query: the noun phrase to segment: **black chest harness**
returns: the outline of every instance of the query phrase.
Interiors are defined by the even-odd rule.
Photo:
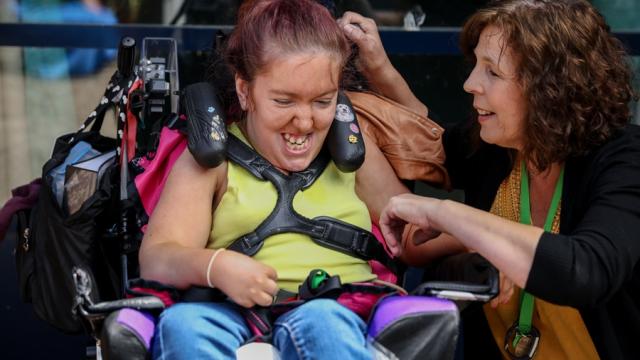
[[[269,215],[255,230],[236,239],[228,248],[249,256],[255,255],[261,248],[268,237],[280,233],[297,233],[307,235],[316,243],[324,247],[347,254],[366,261],[377,260],[393,272],[398,273],[396,265],[373,234],[366,230],[334,218],[322,216],[310,219],[296,212],[293,206],[293,200],[298,191],[303,191],[312,185],[327,167],[331,158],[325,151],[321,152],[306,170],[285,175],[233,134],[229,134],[227,153],[228,159],[244,168],[258,179],[270,181],[277,189],[277,201],[274,209]],[[374,286],[354,284],[342,284],[338,276],[330,276],[320,270],[312,270],[309,276],[299,288],[299,293],[291,299],[291,294],[281,289],[270,307],[255,307],[248,309],[242,309],[246,321],[255,336],[246,342],[271,340],[273,323],[278,316],[311,299],[325,297],[336,298],[343,292],[360,292],[376,294],[389,294],[398,290],[387,286]],[[316,279],[319,273],[325,279]]]
[[[275,187],[277,191],[277,201],[274,209],[270,214],[255,230],[240,237],[227,248],[251,256],[259,251],[268,237],[280,233],[296,233],[308,235],[316,244],[368,261],[377,260],[394,272],[397,270],[395,264],[385,251],[383,247],[371,232],[353,225],[334,218],[322,216],[311,219],[305,217],[296,212],[293,207],[293,200],[298,191],[303,191],[313,184],[329,163],[330,159],[328,154],[321,152],[306,170],[285,175],[281,172],[246,144],[232,134],[229,134],[227,154],[228,158],[242,167],[259,179],[270,181]]]

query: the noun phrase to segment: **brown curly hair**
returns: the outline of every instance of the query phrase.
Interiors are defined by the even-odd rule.
[[[628,57],[620,41],[614,37],[604,19],[592,5],[583,0],[509,0],[493,2],[490,7],[479,11],[467,20],[461,32],[460,45],[465,57],[475,63],[474,49],[484,28],[492,24],[502,30],[507,45],[516,56],[517,76],[527,103],[525,126],[525,143],[522,156],[540,170],[546,169],[551,163],[563,161],[569,157],[584,154],[608,140],[615,132],[626,125],[630,119],[629,102],[636,97],[631,84],[632,74]]]

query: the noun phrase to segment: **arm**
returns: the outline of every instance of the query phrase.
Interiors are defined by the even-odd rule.
[[[640,232],[640,165],[637,160],[640,156],[640,134],[630,141],[618,145],[618,151],[603,151],[600,156],[591,159],[591,165],[572,175],[563,200],[568,200],[562,216],[569,216],[564,221],[566,229],[564,234],[553,234],[532,226],[524,225],[503,219],[486,212],[457,203],[408,195],[393,198],[380,217],[381,229],[393,252],[397,253],[403,250],[398,246],[402,229],[407,221],[429,231],[436,230],[446,232],[456,237],[466,246],[474,249],[487,259],[518,286],[545,300],[558,304],[579,307],[594,307],[606,302],[634,281],[634,272],[640,259],[640,244],[637,237]]]
[[[636,136],[626,141],[619,141],[615,151],[604,151],[592,161],[590,166],[579,172],[565,174],[580,179],[562,199],[572,199],[567,204],[572,204],[566,220],[569,225],[563,234],[544,233],[539,242],[527,283],[527,290],[541,297],[557,303],[575,306],[594,307],[606,302],[625,288],[633,294],[634,282],[638,281],[638,264],[640,260],[640,162],[640,133],[636,132]]]
[[[363,132],[363,137],[365,141],[365,160],[362,166],[356,171],[356,192],[360,199],[365,202],[369,210],[372,221],[378,223],[381,211],[387,203],[390,198],[398,194],[409,193],[409,190],[400,181],[396,176],[388,161],[374,142]]]
[[[212,206],[216,187],[220,185],[218,179],[222,179],[222,168],[206,169],[199,167],[188,151],[184,151],[173,167],[167,180],[159,201],[150,219],[139,253],[141,273],[142,277],[185,289],[192,285],[207,286],[205,270],[213,250],[205,250],[212,221]]]
[[[183,289],[193,286],[207,286],[207,268],[215,250],[206,248],[212,223],[213,206],[219,202],[226,186],[227,162],[213,169],[205,169],[199,166],[189,151],[184,151],[172,169],[150,221],[142,243],[139,255],[141,274],[143,278],[157,281]],[[276,274],[275,270],[245,255],[231,251],[225,251],[218,254],[210,274],[211,282],[238,304],[245,307],[250,307],[256,304],[266,306],[271,304],[273,295],[277,293]]]
[[[400,257],[403,262],[411,266],[419,267],[429,263],[440,258],[469,251],[462,243],[452,236],[443,232],[438,236],[428,241],[422,241],[421,238],[420,228],[411,225],[409,231],[403,235],[402,246]]]
[[[342,18],[338,20],[347,37],[357,45],[359,50],[359,54],[358,65],[363,74],[369,81],[374,90],[387,97],[412,109],[417,113],[427,115],[429,109],[419,100],[415,96],[404,79],[391,63],[383,47],[378,32],[377,26],[373,20],[353,12],[345,12]]]
[[[376,144],[367,137],[366,133],[363,133],[366,149],[365,161],[356,174],[356,190],[359,197],[366,203],[373,221],[378,224],[381,211],[392,197],[396,195],[409,193],[408,189],[400,182],[386,158]],[[417,245],[413,245],[421,235],[417,227],[407,227],[403,235],[403,244],[411,249],[403,252],[400,259],[409,265],[420,266],[441,257],[461,252],[466,250],[463,245],[452,237],[443,234],[440,238]]]
[[[449,200],[441,200],[413,195],[402,195],[393,198],[383,212],[380,220],[381,230],[387,242],[393,253],[398,254],[402,252],[400,238],[401,230],[407,222],[414,224],[423,230],[424,234],[434,237],[440,232],[444,232],[458,239],[465,247],[472,248],[485,257],[517,285],[524,288],[531,267],[536,247],[543,231],[542,229],[509,221],[489,213]]]

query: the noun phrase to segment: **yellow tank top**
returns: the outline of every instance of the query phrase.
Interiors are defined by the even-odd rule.
[[[533,325],[539,330],[541,335],[535,359],[598,359],[599,357],[585,325],[580,314],[575,308],[556,305],[535,297],[533,316]],[[516,288],[508,303],[501,305],[494,309],[488,304],[484,306],[484,311],[495,340],[502,352],[504,359],[510,359],[503,347],[504,347],[505,334],[518,317],[520,306],[520,297],[521,289]],[[491,209],[492,213],[507,219],[518,222],[520,217],[519,211],[521,170],[519,166],[514,166],[514,171],[501,183]],[[554,217],[552,228],[553,233],[559,233],[560,211],[560,205]]]
[[[331,275],[339,275],[343,283],[369,281],[376,278],[366,260],[365,261],[318,245],[305,235],[291,233],[275,234],[266,239],[262,248],[253,258],[272,267],[277,271],[279,287],[288,291],[297,292],[299,286],[313,269],[323,269]],[[227,189],[213,215],[213,222],[207,247],[212,248],[226,247],[239,237],[254,230],[273,211],[278,194],[272,182],[259,180],[239,165],[229,160],[227,178]],[[371,221],[367,207],[358,197],[355,192],[355,173],[341,173],[331,161],[323,172],[310,187],[297,193],[293,201],[293,207],[300,214],[308,218],[320,216],[329,216],[371,231]],[[231,124],[229,131],[248,144],[237,125]]]

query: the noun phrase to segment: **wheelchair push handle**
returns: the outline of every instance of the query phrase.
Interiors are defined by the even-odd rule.
[[[129,37],[123,37],[119,43],[117,63],[118,72],[124,77],[127,78],[131,76],[134,70],[135,64],[135,54],[136,42],[133,38]]]

